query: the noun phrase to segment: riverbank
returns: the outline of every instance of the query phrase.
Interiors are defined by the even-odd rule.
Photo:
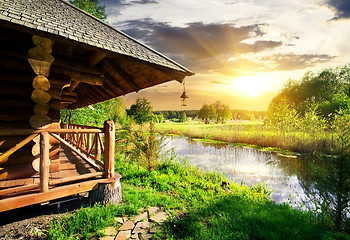
[[[155,234],[155,239],[343,239],[348,236],[334,234],[318,224],[316,218],[308,213],[293,209],[287,205],[277,205],[268,199],[268,194],[264,188],[257,186],[253,188],[230,183],[219,174],[212,172],[204,173],[200,170],[188,165],[183,165],[172,160],[164,161],[152,172],[119,158],[115,161],[116,171],[122,175],[123,197],[123,203],[117,206],[108,206],[104,208],[100,206],[88,207],[66,217],[54,221],[49,232],[49,238],[54,239],[98,239],[101,230],[112,224],[118,224],[112,221],[116,217],[131,216],[139,214],[140,209],[147,209],[152,206],[157,206],[166,211],[170,217]]]
[[[171,134],[185,136],[192,138],[196,138],[214,141],[218,141],[237,144],[246,144],[260,148],[277,149],[282,149],[292,152],[305,153],[307,154],[317,152],[329,154],[331,151],[331,147],[329,137],[326,133],[311,136],[310,134],[299,132],[281,132],[275,131],[264,125],[263,122],[255,121],[239,121],[222,124],[206,124],[199,122],[188,122],[182,123],[168,122],[155,124],[157,129],[161,134]]]

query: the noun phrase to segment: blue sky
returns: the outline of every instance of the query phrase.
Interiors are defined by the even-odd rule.
[[[350,0],[342,0],[212,0],[100,0],[100,5],[105,5],[109,23],[113,26],[182,64],[196,73],[193,77],[186,78],[186,90],[189,97],[187,107],[181,108],[180,99],[182,85],[174,81],[127,95],[124,99],[127,106],[132,105],[137,97],[146,97],[151,101],[155,110],[175,109],[198,109],[204,104],[220,100],[234,109],[265,110],[273,97],[288,79],[300,80],[307,71],[318,71],[327,67],[334,67],[350,63]]]

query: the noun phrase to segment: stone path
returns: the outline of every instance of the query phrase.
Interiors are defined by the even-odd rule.
[[[146,211],[143,209],[140,210],[141,214],[138,215],[131,219],[129,219],[126,217],[116,217],[115,219],[121,226],[117,229],[112,226],[107,228],[103,231],[105,235],[104,237],[100,238],[100,240],[124,240],[128,239],[137,240],[147,240],[153,237],[156,230],[168,217],[168,215],[158,207],[151,207]]]

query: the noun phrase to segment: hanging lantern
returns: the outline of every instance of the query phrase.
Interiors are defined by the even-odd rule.
[[[186,98],[190,98],[186,95],[185,86],[185,81],[183,81],[183,92],[181,96],[180,97],[182,100],[182,106],[186,106],[186,102],[185,104]]]

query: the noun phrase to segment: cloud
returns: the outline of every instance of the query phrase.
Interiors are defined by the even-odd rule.
[[[121,14],[121,10],[122,10],[126,7],[130,7],[130,6],[139,4],[143,5],[148,4],[156,4],[159,2],[155,0],[100,0],[99,3],[106,6],[106,15],[112,19],[117,16]]]
[[[332,19],[336,20],[337,19],[350,18],[350,1],[348,0],[327,0],[327,5],[334,9],[336,13],[336,16]]]
[[[106,5],[107,8],[110,7],[122,6],[136,4],[151,4],[158,3],[158,1],[154,0],[101,0],[98,2],[102,5]]]
[[[272,55],[271,57],[267,57],[261,58],[262,61],[271,62],[271,64],[275,67],[272,67],[273,70],[282,71],[287,71],[299,69],[303,69],[316,66],[319,63],[326,63],[330,61],[336,57],[325,54],[304,54],[300,55],[294,54],[288,54],[284,55],[280,54],[275,54],[277,55]]]
[[[210,81],[211,84],[218,84],[229,85],[229,83],[221,81]]]
[[[223,67],[228,59],[233,56],[239,56],[246,53],[256,53],[281,46],[283,42],[275,41],[256,41],[252,43],[245,43],[244,40],[250,39],[261,36],[265,34],[261,29],[261,24],[257,24],[239,27],[229,24],[221,23],[214,23],[206,24],[199,22],[189,23],[183,27],[173,27],[169,24],[164,22],[155,22],[149,19],[134,20],[123,22],[123,31],[137,39],[141,40],[148,45],[187,66],[195,71],[209,71],[213,69],[219,69]]]
[[[131,1],[131,3],[138,4],[153,4],[158,3],[158,1],[152,0],[136,0],[138,1],[135,0],[133,1]]]

